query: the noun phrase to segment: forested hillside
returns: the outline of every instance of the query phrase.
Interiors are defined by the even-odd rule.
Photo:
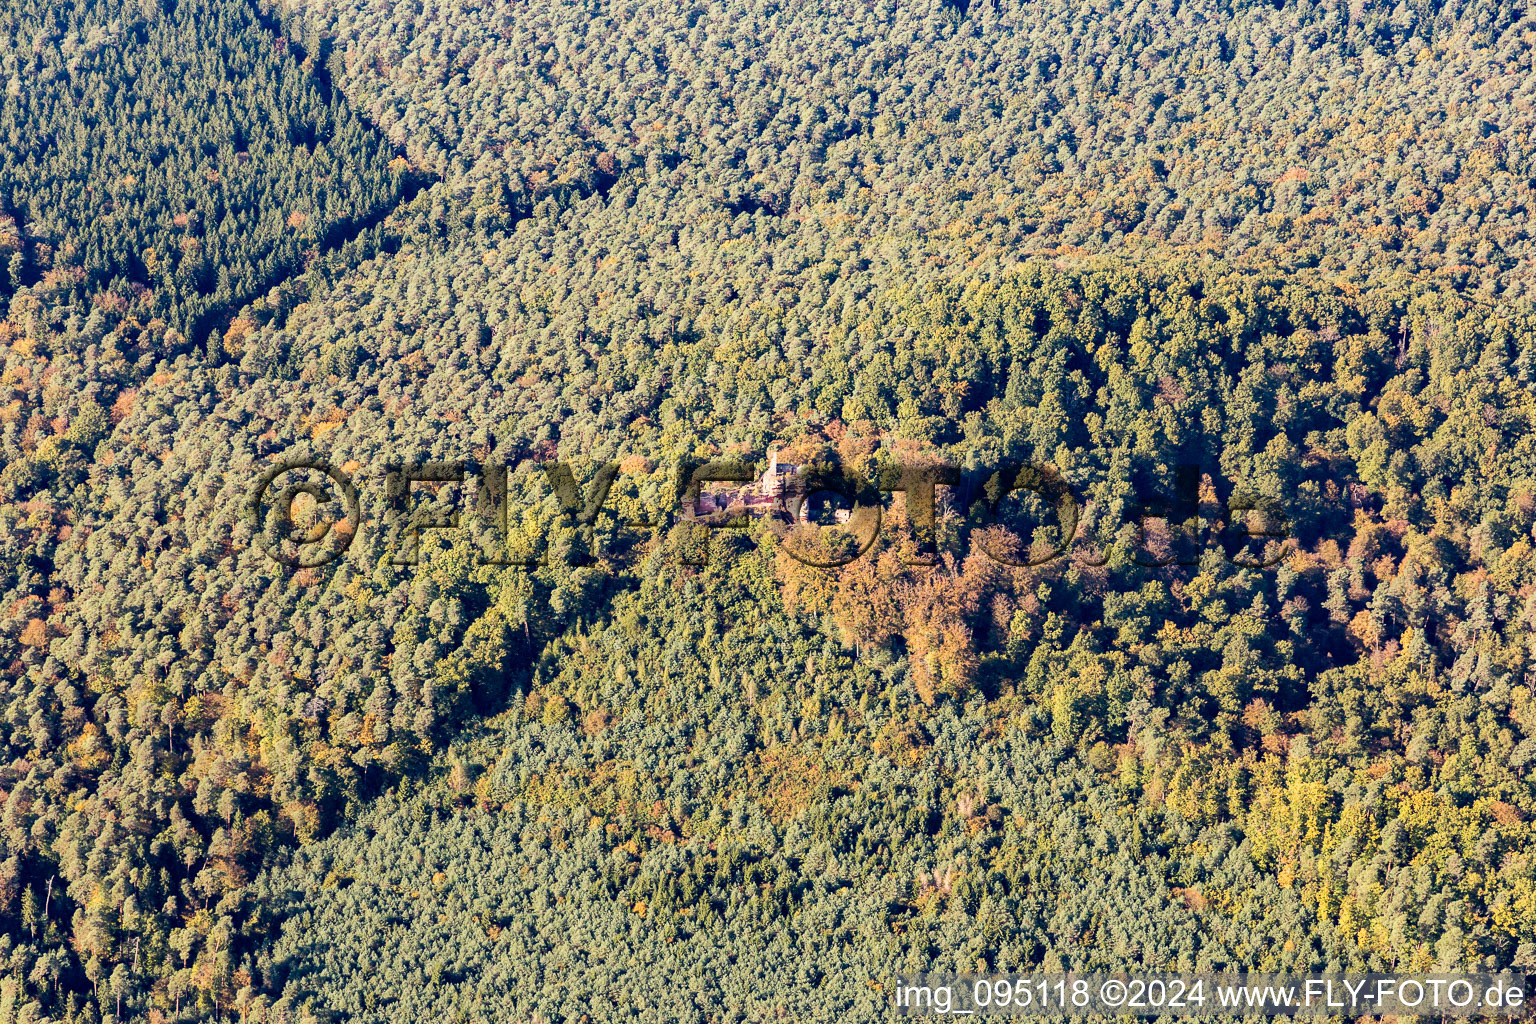
[[[834,202],[856,236],[890,245],[969,238],[1014,250],[1067,247],[1189,251],[1392,278],[1439,272],[1458,282],[1521,294],[1530,287],[1531,135],[1536,124],[1533,20],[1526,5],[1485,0],[1426,2],[1007,3],[990,0],[785,5],[768,2],[663,7],[637,2],[401,5],[385,0],[285,0],[284,6],[327,42],[331,73],[399,146],[426,165],[523,196],[604,190],[629,167],[666,190],[680,215],[720,208],[785,220],[790,233]]]
[[[387,166],[394,155],[347,106],[330,102],[324,90],[261,25],[254,8],[228,3],[95,0],[81,4],[8,3],[0,13],[5,52],[0,72],[8,81],[0,138],[0,223],[7,264],[0,295],[8,299],[24,284],[31,302],[13,316],[49,318],[52,309],[90,299],[109,330],[123,313],[145,322],[154,319],[199,342],[212,324],[210,314],[231,309],[302,269],[304,254],[337,242],[365,218],[392,206],[400,191],[400,172]]]
[[[616,6],[108,4],[7,7],[0,203],[10,222],[0,401],[1,672],[0,1021],[875,1019],[895,970],[1057,967],[1536,969],[1536,705],[1528,640],[1536,618],[1536,315],[1525,296],[1529,15],[1502,5],[939,6],[823,12],[735,4],[664,14]],[[674,502],[679,458],[762,458],[776,444],[791,460],[859,469],[942,459],[972,472],[1014,461],[1055,466],[1085,509],[1068,556],[1022,569],[986,557],[1000,537],[974,517],[945,521],[937,567],[904,564],[902,501],[869,555],[839,572],[804,567],[769,533],[715,538],[708,566]],[[473,529],[430,534],[421,565],[394,565],[383,516],[385,467],[422,458],[513,465],[512,547],[548,562],[534,570],[483,565]],[[293,571],[264,556],[244,506],[262,471],[293,455],[321,457],[356,477],[364,499],[355,541],[335,564]],[[1178,465],[1198,465],[1205,546],[1191,565],[1137,565],[1137,502],[1172,488]],[[1280,502],[1292,537],[1274,566],[1241,565],[1223,508],[1246,494]],[[583,538],[537,468],[567,458],[584,488],[602,462],[622,466],[607,512]]]

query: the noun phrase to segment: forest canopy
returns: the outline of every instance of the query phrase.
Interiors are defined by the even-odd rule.
[[[1536,696],[1529,639],[1536,620],[1536,317],[1528,290],[1531,18],[1521,7],[1474,3],[929,4],[641,6],[89,0],[0,10],[0,882],[0,1022],[604,1019],[878,1019],[895,972],[1047,969],[1536,970]],[[835,572],[804,565],[773,532],[717,533],[702,565],[696,528],[673,519],[679,461],[761,460],[771,447],[792,464],[843,466],[872,478],[895,464],[1048,466],[1082,502],[1072,552],[1029,567],[984,522],[941,518],[932,565],[915,565],[905,498],[886,496],[885,527],[864,557]],[[417,565],[391,560],[381,497],[389,466],[438,460],[511,467],[507,535],[535,566],[487,565],[473,529],[426,531]],[[246,511],[253,483],[288,458],[324,459],[371,489],[344,557],[306,569],[266,558]],[[1243,565],[1215,543],[1163,565],[1137,564],[1134,526],[1150,495],[1178,496],[1210,531],[1240,495],[1282,504],[1290,537],[1274,565]],[[600,466],[619,465],[601,515],[563,501],[541,468],[559,459],[587,496]],[[413,502],[472,508],[469,484],[417,488]]]

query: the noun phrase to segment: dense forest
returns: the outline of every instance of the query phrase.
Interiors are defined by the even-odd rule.
[[[1438,274],[1463,286],[1523,295],[1528,287],[1531,135],[1536,124],[1532,23],[1527,6],[1487,0],[1154,3],[1080,2],[845,2],[790,7],[762,0],[663,9],[640,2],[395,4],[384,0],[284,0],[303,24],[326,40],[330,73],[388,136],[424,167],[523,197],[606,191],[627,168],[666,191],[675,215],[624,225],[626,242],[709,209],[746,213],[805,240],[831,231],[880,251],[931,247],[938,259],[965,259],[978,247],[1009,251],[1057,248],[1245,256],[1288,266],[1323,265],[1354,280]]]
[[[49,6],[17,1],[0,8],[0,250],[0,744],[0,1022],[880,1019],[895,972],[952,969],[1536,969],[1536,559],[1536,314],[1528,295],[1532,17],[1496,3],[1014,4],[640,6],[96,0]],[[987,555],[1065,540],[1040,502],[1008,498],[999,525],[962,513],[941,520],[934,566],[915,565],[905,499],[887,495],[884,528],[865,556],[838,571],[807,567],[773,531],[700,531],[677,517],[675,469],[683,459],[761,462],[775,445],[793,462],[861,471],[943,461],[974,474],[1022,462],[1051,466],[1082,504],[1064,556],[1030,567]],[[352,475],[365,495],[354,541],[333,564],[293,570],[266,557],[245,506],[262,471],[291,456],[324,459]],[[419,565],[396,564],[383,489],[388,466],[429,459],[512,466],[507,533],[527,568],[488,561],[474,482],[418,490],[416,509],[462,507],[464,528],[425,533]],[[1137,525],[1194,465],[1199,491],[1181,557],[1157,566]],[[607,462],[621,467],[604,511],[584,521],[539,469],[565,459],[584,489]],[[1253,560],[1232,540],[1245,502],[1283,511],[1287,538]]]
[[[26,284],[31,317],[50,307],[91,302],[108,316],[129,313],[200,341],[210,325],[210,315],[247,301],[300,270],[307,254],[335,243],[399,198],[403,165],[390,169],[393,153],[347,105],[329,102],[323,90],[263,28],[255,10],[239,4],[177,2],[164,11],[158,0],[133,4],[102,0],[78,6],[12,3],[0,13],[7,46],[0,73],[8,79],[0,169],[6,264],[0,295],[11,299]]]

